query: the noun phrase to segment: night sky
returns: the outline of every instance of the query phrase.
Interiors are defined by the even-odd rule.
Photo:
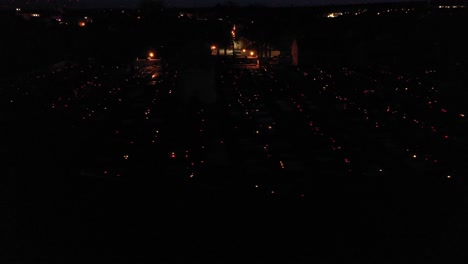
[[[55,5],[55,1],[61,6],[90,8],[111,7],[120,7],[131,8],[136,7],[141,0],[7,0],[4,2],[7,6],[14,7],[26,7],[24,6],[34,7]],[[234,0],[235,3],[242,5],[258,4],[268,6],[290,6],[292,5],[297,6],[310,5],[351,4],[372,3],[401,2],[405,0]],[[166,5],[172,7],[207,7],[216,5],[218,3],[225,3],[229,0],[165,0]]]

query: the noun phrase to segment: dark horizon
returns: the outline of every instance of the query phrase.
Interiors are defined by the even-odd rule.
[[[248,0],[226,1],[210,0],[198,1],[188,0],[168,1],[164,1],[166,7],[171,8],[205,8],[214,7],[218,5],[230,5],[230,3],[240,7],[256,6],[265,7],[310,7],[344,6],[361,5],[399,4],[397,3],[406,4],[411,3],[434,2],[429,0],[330,0],[321,0],[317,1],[313,0],[292,0],[288,1],[278,0],[273,1],[265,0]],[[4,8],[8,9],[15,8],[23,8],[38,9],[43,8],[47,9],[52,8],[69,8],[84,9],[107,8],[117,8],[134,9],[138,8],[141,1],[123,0],[114,1],[106,0],[96,1],[90,0],[86,0],[67,2],[56,0],[54,1],[38,1],[32,4],[27,1],[16,1],[13,3],[5,3],[0,5],[0,8]]]

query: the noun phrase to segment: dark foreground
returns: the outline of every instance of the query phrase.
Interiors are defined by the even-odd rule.
[[[218,65],[213,76],[216,84],[212,91],[203,86],[203,80],[194,79],[162,63],[158,66],[132,66],[70,65],[10,82],[8,90],[2,90],[2,150],[3,170],[1,200],[4,206],[2,221],[5,263],[78,263],[99,261],[106,263],[236,263],[240,262],[325,263],[392,263],[433,262],[458,263],[466,257],[462,247],[466,221],[464,166],[464,104],[449,101],[443,91],[439,92],[431,69],[417,76],[370,69],[257,69]]]

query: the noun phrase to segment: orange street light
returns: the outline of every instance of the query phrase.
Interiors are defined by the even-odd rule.
[[[152,58],[154,57],[154,53],[153,52],[149,52],[149,57]]]
[[[212,47],[211,45],[211,50],[215,50],[216,48],[217,47],[213,45]]]
[[[254,54],[254,52],[252,50],[250,53],[250,56],[253,56]]]

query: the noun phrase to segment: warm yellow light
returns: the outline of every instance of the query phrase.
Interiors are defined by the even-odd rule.
[[[213,45],[212,47],[211,45],[211,50],[215,50],[216,48],[217,47]]]
[[[241,51],[245,53],[246,51],[246,49],[244,49]]]
[[[254,52],[252,50],[250,53],[250,56],[253,56],[254,54]]]
[[[150,52],[149,55],[150,58],[153,58],[154,57],[154,53],[152,52]]]
[[[79,26],[82,27],[83,27],[87,24],[84,22],[79,22]]]

